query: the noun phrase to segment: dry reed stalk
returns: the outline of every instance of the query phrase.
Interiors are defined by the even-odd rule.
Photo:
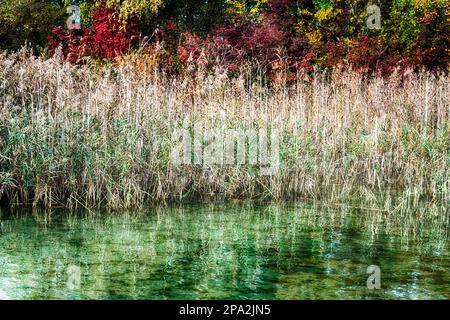
[[[50,207],[54,205],[120,208],[138,206],[148,200],[164,202],[183,199],[202,199],[209,195],[225,199],[240,198],[282,200],[311,199],[331,202],[344,201],[390,210],[404,210],[424,202],[447,209],[449,194],[449,134],[448,76],[423,73],[411,74],[405,82],[394,76],[388,79],[364,77],[355,73],[315,74],[310,82],[301,81],[289,86],[281,82],[269,89],[245,77],[231,79],[219,70],[211,75],[169,77],[160,72],[146,70],[134,59],[128,64],[126,58],[117,65],[106,67],[74,66],[62,63],[56,58],[46,60],[34,57],[23,51],[18,54],[0,54],[0,192],[12,203],[31,203]],[[274,176],[261,176],[255,167],[232,165],[205,169],[199,166],[175,166],[170,160],[170,152],[173,147],[172,135],[173,129],[184,125],[190,127],[200,123],[206,128],[275,127],[281,131],[280,171]]]

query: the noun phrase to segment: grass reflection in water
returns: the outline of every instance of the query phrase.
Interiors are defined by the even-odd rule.
[[[311,206],[243,205],[194,205],[181,208],[156,208],[136,213],[87,215],[58,211],[34,214],[2,211],[0,239],[0,298],[6,299],[226,299],[335,299],[450,298],[449,286],[450,272],[448,244],[448,213],[427,214],[425,219],[418,219],[414,212],[393,216],[381,211],[367,212],[342,208],[334,209]],[[374,264],[380,266],[382,290],[370,290],[366,288],[367,267]],[[69,287],[67,269],[71,266],[79,266],[81,278],[79,287]]]

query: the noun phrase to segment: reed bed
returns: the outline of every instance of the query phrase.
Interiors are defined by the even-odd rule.
[[[429,212],[446,212],[449,198],[449,84],[447,74],[438,75],[425,72],[408,74],[407,79],[394,75],[390,78],[368,77],[352,72],[317,73],[308,79],[287,85],[281,76],[268,87],[261,77],[246,76],[230,78],[220,71],[171,77],[153,69],[151,65],[130,59],[111,66],[95,67],[91,65],[75,66],[61,62],[58,58],[44,59],[23,51],[17,54],[0,53],[0,198],[12,205],[29,204],[48,207],[106,207],[112,209],[138,207],[148,202],[197,201],[208,199],[251,199],[281,201],[307,200],[333,204],[348,203],[361,207],[391,212],[426,205],[435,208]],[[221,166],[175,165],[170,156],[175,143],[172,137],[173,129],[182,126],[190,128],[199,123],[206,128],[227,127],[277,128],[281,132],[279,169],[275,175],[263,176],[254,165],[227,165]]]

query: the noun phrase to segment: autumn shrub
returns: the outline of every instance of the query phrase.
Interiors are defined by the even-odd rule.
[[[362,73],[388,76],[396,72],[404,73],[410,70],[432,69],[447,70],[449,65],[448,13],[449,5],[445,0],[382,0],[373,2],[383,8],[380,29],[369,29],[366,25],[368,14],[366,1],[292,0],[244,1],[229,1],[225,22],[205,32],[196,32],[198,28],[181,16],[179,4],[165,3],[169,8],[161,7],[162,12],[160,18],[155,12],[153,21],[149,17],[143,24],[136,16],[123,14],[124,7],[95,7],[88,26],[76,31],[70,31],[58,26],[49,40],[49,50],[52,55],[60,45],[65,59],[73,63],[82,62],[84,57],[113,60],[135,49],[156,59],[157,68],[171,74],[200,72],[205,74],[218,68],[227,70],[230,76],[254,70],[264,70],[269,80],[277,77],[281,74],[287,79],[294,81],[317,70],[342,69],[351,69]],[[176,10],[171,16],[166,11],[172,7]]]
[[[133,19],[129,19],[124,26],[120,21],[117,9],[104,7],[95,11],[92,16],[92,26],[89,28],[83,28],[80,30],[68,30],[62,27],[57,27],[53,30],[53,34],[49,37],[48,46],[50,54],[53,55],[58,47],[61,46],[64,57],[71,62],[78,62],[83,57],[89,56],[95,58],[114,60],[117,57],[129,52],[131,48],[138,46],[141,34],[137,21]]]

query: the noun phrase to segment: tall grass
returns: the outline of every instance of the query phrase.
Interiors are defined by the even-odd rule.
[[[213,74],[169,77],[153,69],[150,64],[130,59],[113,66],[98,67],[63,64],[56,58],[45,60],[23,52],[16,54],[0,54],[0,195],[11,204],[29,204],[47,206],[128,208],[141,205],[147,201],[160,202],[203,199],[211,197],[222,199],[313,200],[338,204],[342,202],[389,211],[408,208],[423,203],[446,210],[449,198],[449,85],[447,76],[425,73],[411,74],[403,81],[395,75],[388,79],[374,77],[368,78],[356,73],[316,74],[308,80],[286,86],[281,77],[268,88],[261,79],[245,77],[231,79],[219,70]],[[224,126],[230,128],[245,126],[278,128],[282,134],[280,145],[280,170],[274,176],[261,176],[253,165],[231,165],[205,168],[193,165],[176,166],[171,162],[172,132],[175,127],[190,126],[200,122],[206,127]]]

